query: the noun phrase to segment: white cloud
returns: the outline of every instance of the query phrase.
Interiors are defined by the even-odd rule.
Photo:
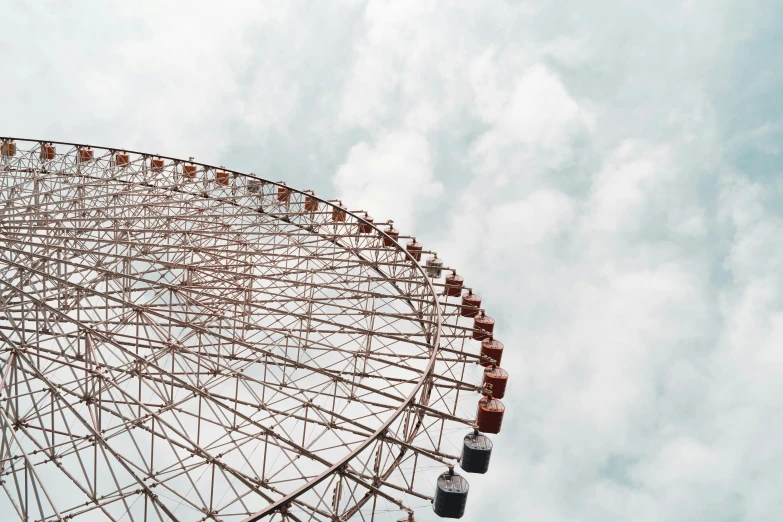
[[[121,5],[116,11],[99,4],[54,9],[25,6],[5,10],[6,22],[15,28],[0,36],[3,46],[13,57],[9,66],[21,67],[27,56],[29,70],[24,81],[4,82],[0,89],[4,99],[19,100],[9,105],[9,120],[14,122],[13,134],[126,147],[187,157],[192,155],[203,161],[216,162],[229,144],[232,120],[236,120],[244,110],[240,86],[244,65],[256,51],[246,39],[251,28],[260,24],[279,21],[284,12],[284,6],[226,2],[218,10],[210,2],[189,2],[187,10],[178,5],[155,2],[136,2],[131,6]]]
[[[431,204],[442,193],[442,185],[433,179],[430,151],[426,135],[418,131],[422,126],[427,127],[428,110],[420,109],[408,116],[411,126],[383,135],[374,143],[361,142],[351,148],[344,164],[339,167],[333,181],[339,198],[348,204],[351,209],[368,210],[378,223],[393,219],[396,227],[404,234],[411,233],[415,227],[414,217],[422,204]]]
[[[590,226],[598,230],[615,233],[630,229],[636,231],[650,211],[647,207],[656,200],[651,197],[661,185],[671,187],[674,167],[669,162],[666,150],[646,150],[643,144],[626,141],[619,146],[605,162],[603,167],[595,176],[590,197]]]
[[[343,92],[339,121],[346,126],[372,126],[390,114],[389,100],[397,90],[412,88],[406,83],[416,81],[413,69],[418,65],[415,60],[411,60],[411,52],[427,54],[429,38],[424,25],[410,22],[427,17],[432,11],[435,1],[407,0],[396,2],[368,2],[364,11],[365,34],[355,46],[356,60],[346,82]]]
[[[499,183],[507,183],[511,177],[526,177],[541,171],[560,168],[573,158],[573,140],[593,127],[593,116],[582,108],[568,93],[559,79],[541,64],[536,64],[524,71],[508,89],[498,88],[495,78],[503,64],[487,65],[488,56],[484,55],[473,66],[473,86],[475,93],[477,115],[491,127],[476,141],[472,151],[473,166],[479,174],[497,177]],[[512,160],[502,164],[504,157]]]
[[[574,214],[573,203],[568,196],[556,191],[540,190],[531,194],[523,200],[502,204],[490,209],[487,214],[487,220],[489,227],[486,249],[491,253],[499,249],[512,248],[522,244],[531,246],[552,238],[561,232],[570,224]]]

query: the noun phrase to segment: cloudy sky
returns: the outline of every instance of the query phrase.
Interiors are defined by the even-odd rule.
[[[632,1],[628,0],[495,1],[117,2],[0,0],[0,134],[107,145],[183,157],[251,172],[366,209],[438,251],[482,295],[508,351],[503,362],[512,376],[503,433],[495,438],[495,461],[489,475],[471,479],[471,496],[465,520],[532,521],[766,521],[783,519],[783,249],[783,155],[783,67],[783,5],[777,0]]]

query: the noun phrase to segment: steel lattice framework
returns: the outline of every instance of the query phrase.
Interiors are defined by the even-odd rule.
[[[431,501],[435,476],[458,458],[461,437],[473,423],[481,386],[478,344],[471,339],[473,320],[461,316],[459,298],[446,296],[440,277],[429,277],[422,265],[385,230],[372,223],[366,215],[275,182],[190,161],[96,147],[4,138],[0,166],[0,479],[6,498],[0,497],[0,513],[23,520],[110,520],[115,521],[396,520]]]

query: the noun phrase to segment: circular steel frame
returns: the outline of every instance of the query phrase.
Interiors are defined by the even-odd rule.
[[[445,294],[438,292],[419,261],[376,224],[366,220],[357,212],[346,209],[340,204],[317,197],[313,193],[292,188],[281,182],[276,182],[217,166],[169,157],[75,143],[42,141],[0,137],[3,143],[20,142],[32,144],[29,153],[49,144],[70,147],[69,153],[78,164],[81,150],[91,150],[89,161],[93,161],[95,151],[103,151],[105,157],[117,159],[117,154],[127,154],[146,163],[153,159],[169,162],[175,167],[191,164],[205,174],[222,172],[234,179],[239,178],[273,188],[299,197],[300,201],[313,201],[325,206],[331,212],[343,212],[346,224],[350,220],[370,230],[372,235],[382,238],[383,242],[402,256],[414,268],[427,291],[427,295],[417,295],[418,300],[426,299],[432,311],[427,318],[420,316],[422,331],[429,332],[427,342],[429,358],[420,372],[420,377],[403,401],[366,439],[305,484],[271,502],[264,508],[244,518],[244,522],[255,521],[278,512],[283,517],[297,518],[288,511],[294,501],[329,478],[346,473],[346,466],[373,443],[384,438],[388,429],[405,412],[417,411],[418,421],[408,432],[407,440],[390,440],[401,450],[399,456],[390,463],[385,471],[377,470],[372,484],[364,484],[367,494],[354,502],[353,508],[342,510],[346,519],[355,514],[370,497],[381,497],[410,511],[383,490],[394,485],[383,483],[399,465],[408,449],[438,462],[445,462],[450,456],[435,449],[414,447],[414,440],[419,433],[425,414],[444,421],[456,422],[473,425],[472,419],[461,418],[452,413],[429,407],[431,393],[438,377],[435,372],[438,357],[443,355],[441,344],[444,327],[449,326],[453,331],[445,337],[451,340],[461,340],[469,335],[470,328],[444,324],[442,310],[444,303],[439,297]],[[346,250],[363,262],[372,265],[372,261],[348,245],[340,243],[339,236],[325,234],[320,237]],[[269,214],[272,218],[285,221],[288,225],[317,234],[312,223],[299,223],[287,216]],[[447,378],[458,394],[460,389],[478,391],[478,386]],[[369,267],[388,281],[403,295],[403,290],[377,265]],[[477,355],[462,353],[455,364],[464,363]],[[212,198],[205,192],[185,192],[194,198]],[[339,512],[341,485],[335,487],[338,498],[334,512]],[[9,372],[8,368],[0,377],[0,386],[4,385]],[[239,206],[236,201],[225,201],[227,205]],[[172,187],[149,187],[166,191]],[[410,308],[415,312],[416,308],[409,299]],[[444,350],[455,353],[459,350]],[[3,168],[0,163],[0,177]],[[252,206],[244,209],[252,211]]]

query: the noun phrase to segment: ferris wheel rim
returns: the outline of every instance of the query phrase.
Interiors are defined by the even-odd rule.
[[[402,247],[396,238],[391,237],[374,222],[366,220],[356,212],[350,210],[318,196],[312,192],[291,187],[280,181],[272,181],[252,173],[247,173],[216,165],[154,153],[82,143],[6,136],[0,136],[0,141],[4,142],[9,141],[30,143],[40,145],[49,144],[80,148],[84,147],[107,151],[111,153],[121,152],[138,155],[144,158],[156,158],[168,160],[178,164],[189,164],[212,170],[219,170],[281,188],[309,197],[334,209],[338,209],[385,238],[393,239],[392,247],[407,257],[421,276],[429,292],[434,311],[435,333],[430,346],[430,356],[426,366],[421,370],[419,378],[410,393],[388,417],[379,428],[340,459],[319,475],[285,496],[268,505],[263,509],[245,518],[240,522],[255,522],[266,516],[283,508],[343,468],[384,434],[393,423],[413,404],[417,401],[417,397],[432,376],[439,351],[443,326],[443,319],[438,295],[429,276],[418,260]],[[375,271],[383,275],[387,281],[395,281],[378,268],[372,267]],[[290,222],[288,223],[301,229],[306,229],[304,225]],[[395,461],[387,471],[391,472],[399,463]],[[169,193],[170,187],[155,187]],[[352,255],[359,257],[357,252],[352,251]],[[280,217],[269,214],[279,221]],[[65,155],[58,152],[58,156]],[[249,208],[243,205],[236,205]]]

